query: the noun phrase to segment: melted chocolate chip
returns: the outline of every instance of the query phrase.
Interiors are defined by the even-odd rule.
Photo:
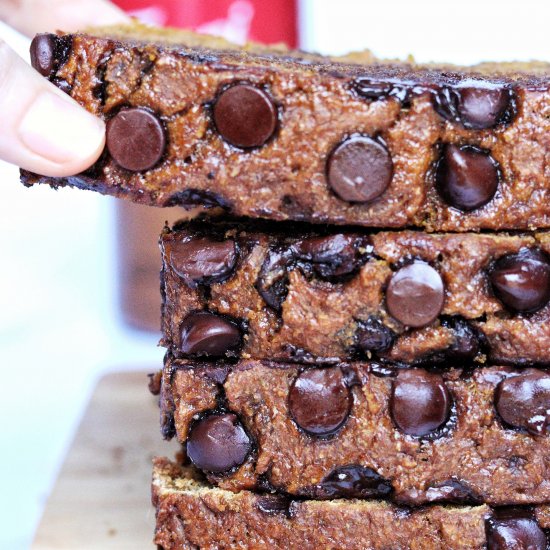
[[[454,88],[444,87],[434,95],[434,106],[437,112],[445,119],[461,123],[466,128],[477,130],[491,128],[510,119],[513,100],[513,92],[509,89],[499,85],[489,85],[479,81],[469,80]]]
[[[509,518],[496,519],[494,518],[488,520],[486,525],[487,535],[488,550],[547,550],[547,537],[534,518],[528,517],[511,517]]]
[[[548,431],[550,426],[550,374],[537,370],[533,370],[502,380],[498,385],[495,391],[495,406],[500,416],[508,425],[518,428],[524,428],[534,435],[541,435]]]
[[[443,502],[459,504],[470,503],[479,503],[482,499],[469,488],[461,482],[456,480],[450,479],[432,486],[426,491],[425,499],[424,502]]]
[[[337,367],[330,368],[313,368],[302,371],[292,383],[289,393],[289,410],[294,420],[298,426],[311,435],[320,436],[330,435],[340,428],[348,418],[352,403],[352,398],[341,369]]]
[[[390,481],[384,478],[372,469],[358,465],[349,465],[335,469],[318,484],[308,491],[317,499],[350,498],[350,499],[357,498],[365,499],[386,497],[391,493],[393,489]]]
[[[30,46],[30,58],[32,67],[45,77],[49,77],[54,69],[55,63],[56,35],[47,33],[45,34],[37,34],[33,39]]]
[[[202,375],[203,375],[210,380],[220,385],[224,384],[231,369],[228,365],[223,366],[219,366],[206,366],[197,371]]]
[[[241,332],[235,323],[214,313],[204,311],[190,314],[186,316],[181,325],[181,338],[180,349],[184,354],[198,356],[203,356],[220,357],[236,350],[242,344],[242,337]]]
[[[257,500],[257,506],[260,511],[267,514],[282,514],[289,515],[289,509],[292,503],[292,500],[286,496],[273,494],[274,495],[267,495],[259,496]]]
[[[459,147],[448,143],[444,148],[436,170],[436,184],[438,192],[449,205],[463,211],[469,211],[477,209],[488,203],[494,196],[497,190],[499,181],[499,168],[497,163],[487,151],[468,145]]]
[[[208,237],[203,237],[182,241],[175,241],[170,244],[168,256],[170,264],[174,270],[189,286],[193,287],[197,284],[209,284],[222,281],[231,275],[236,263],[237,257],[236,243],[230,239],[222,241],[218,241]]]
[[[274,248],[269,250],[260,270],[256,283],[256,288],[264,300],[269,306],[278,311],[280,310],[288,292],[287,288],[288,278],[288,268],[293,259],[292,251],[287,248]]]
[[[373,250],[366,237],[348,234],[337,234],[334,235],[304,239],[295,243],[292,248],[297,258],[304,261],[311,262],[317,275],[324,279],[331,280],[351,275],[355,273],[366,259],[368,252]]]
[[[198,207],[201,207],[206,209],[217,208],[221,208],[227,211],[231,211],[231,205],[226,199],[214,193],[197,189],[186,189],[186,190],[173,193],[164,203],[163,206],[167,207],[176,206],[180,206],[188,210]]]
[[[191,428],[187,441],[187,454],[192,463],[201,470],[216,473],[226,472],[241,465],[245,460],[251,450],[252,443],[243,426],[234,413],[225,413],[223,414],[212,414],[196,422]]]
[[[373,80],[367,77],[359,77],[354,81],[352,86],[356,93],[362,97],[375,101],[389,97],[394,97],[402,102],[406,102],[408,98],[409,93],[406,86],[393,83]]]
[[[432,323],[439,315],[443,307],[445,292],[443,281],[439,273],[427,263],[417,260],[403,267],[392,275],[386,291],[386,305],[391,315],[406,326],[413,327],[421,327]]]
[[[134,172],[143,171],[153,168],[163,156],[166,145],[166,137],[162,123],[154,114],[142,108],[129,108],[122,110],[107,122],[106,139],[107,149],[113,158],[121,167]]]
[[[536,249],[522,249],[519,253],[506,255],[497,260],[490,271],[489,276],[493,290],[498,299],[507,307],[516,312],[528,313],[533,312],[545,306],[550,299],[550,260],[544,253]]]
[[[72,90],[72,85],[67,82],[66,80],[58,78],[54,78],[53,77],[52,82],[56,87],[62,91],[67,94],[70,94]]]
[[[248,148],[261,146],[274,134],[277,123],[277,110],[272,100],[266,92],[254,86],[247,84],[238,84],[230,87],[221,93],[216,102],[213,109],[214,122],[219,133],[226,141],[237,147]]]
[[[474,359],[481,351],[483,346],[483,335],[466,320],[457,316],[443,318],[441,324],[446,327],[452,330],[454,338],[449,348],[446,350],[445,355],[449,359],[462,361]]]
[[[378,319],[370,316],[366,321],[362,321],[358,323],[358,327],[355,338],[357,350],[364,353],[381,353],[389,350],[392,346],[395,340],[396,335],[390,328],[386,326]]]
[[[387,148],[381,143],[367,136],[354,136],[344,141],[337,146],[328,157],[326,170],[328,183],[337,196],[345,201],[363,203],[373,201],[382,195],[390,185],[393,174],[393,163]]]
[[[449,417],[451,404],[451,399],[443,378],[439,375],[420,369],[407,369],[399,372],[392,386],[391,400],[390,404],[391,412],[394,422],[401,431],[407,434],[417,436],[424,436],[436,430],[446,422]]]

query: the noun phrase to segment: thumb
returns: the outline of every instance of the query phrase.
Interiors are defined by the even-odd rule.
[[[0,72],[3,76],[0,80],[0,158],[27,170],[48,176],[68,176],[83,171],[95,162],[103,150],[105,141],[105,127],[103,121],[88,113],[73,100],[41,76],[13,51],[9,47],[6,43],[0,40]]]

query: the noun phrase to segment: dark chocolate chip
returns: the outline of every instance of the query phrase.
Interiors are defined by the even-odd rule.
[[[43,34],[37,34],[33,39],[30,46],[30,58],[32,67],[45,77],[49,77],[54,69],[55,61],[56,35],[48,33]]]
[[[201,470],[216,473],[223,473],[239,466],[244,462],[252,447],[251,441],[243,426],[235,414],[230,413],[212,414],[196,422],[190,430],[187,441],[187,454],[192,463]]]
[[[533,518],[529,517],[512,517],[505,519],[497,519],[493,518],[487,521],[487,536],[488,550],[547,550],[547,538],[544,532]]]
[[[59,89],[65,93],[69,95],[72,90],[72,85],[67,82],[66,80],[58,78],[52,78],[52,83]]]
[[[295,243],[292,248],[297,258],[304,261],[311,262],[317,275],[322,278],[330,280],[351,275],[356,272],[372,250],[372,246],[366,237],[349,234],[337,234],[328,236],[316,237],[301,240]]]
[[[389,350],[392,346],[395,340],[395,334],[390,328],[386,326],[378,319],[370,316],[366,321],[362,321],[358,323],[358,328],[356,332],[356,347],[358,351],[365,353],[381,353]]]
[[[288,515],[290,506],[293,500],[284,495],[272,494],[274,495],[267,495],[259,496],[257,500],[257,506],[260,511],[267,514],[283,514]]]
[[[479,503],[482,499],[474,492],[460,481],[450,479],[432,486],[427,489],[424,502],[444,502],[457,504],[470,503]]]
[[[470,145],[460,146],[449,144],[444,147],[436,169],[436,185],[439,193],[449,205],[463,211],[469,211],[477,209],[488,203],[496,193],[499,181],[499,168],[497,163],[487,151]]]
[[[155,166],[164,154],[166,143],[165,131],[161,122],[153,113],[141,108],[129,108],[122,110],[107,123],[106,138],[108,151],[116,162],[125,169],[136,172],[147,170]]]
[[[163,206],[167,207],[176,206],[180,206],[187,210],[199,207],[207,209],[214,208],[221,208],[228,211],[231,211],[231,204],[224,198],[212,192],[192,188],[180,191],[174,193],[164,202]]]
[[[458,96],[455,89],[447,86],[434,90],[432,94],[432,101],[435,111],[442,117],[447,120],[458,122],[458,114],[457,110]]]
[[[181,325],[181,340],[180,349],[184,354],[202,356],[220,357],[236,350],[242,344],[242,337],[241,332],[235,323],[219,315],[209,312],[200,312],[192,313],[186,316]]]
[[[224,384],[231,369],[229,365],[221,366],[215,365],[217,366],[206,366],[201,368],[198,372],[203,375],[210,380],[220,385]]]
[[[350,412],[352,401],[351,395],[340,367],[332,367],[330,368],[313,368],[302,371],[292,383],[289,393],[289,410],[294,420],[298,426],[311,435],[320,436],[330,435],[340,428],[348,418]]]
[[[219,133],[226,141],[235,146],[245,148],[262,146],[274,133],[277,123],[277,110],[272,100],[265,91],[249,84],[238,84],[230,87],[220,94],[213,108],[214,122]]]
[[[293,259],[292,251],[287,247],[270,249],[261,267],[256,283],[256,288],[264,300],[269,306],[278,311],[280,310],[288,292],[287,288],[288,278],[288,268]]]
[[[526,313],[533,312],[545,306],[550,299],[550,261],[547,255],[537,249],[522,249],[519,253],[506,255],[497,260],[490,271],[489,275],[494,293],[501,302],[513,311]]]
[[[457,109],[459,117],[462,123],[466,128],[479,129],[485,129],[495,127],[502,119],[510,106],[511,96],[510,90],[499,86],[489,87],[473,82],[473,86],[466,82],[457,89],[458,97]]]
[[[388,97],[394,97],[402,102],[406,102],[408,98],[409,92],[405,85],[401,85],[394,83],[373,80],[367,77],[359,77],[354,81],[352,86],[356,93],[362,97],[375,101]]]
[[[169,248],[169,262],[173,269],[189,286],[193,287],[197,284],[209,284],[225,280],[232,272],[235,266],[237,258],[237,252],[235,242],[230,239],[220,241],[207,237],[197,237],[189,240],[171,242]]]
[[[500,416],[508,425],[518,428],[524,428],[534,435],[542,435],[550,429],[550,374],[537,370],[530,371],[502,380],[498,385],[495,391],[495,406]]]
[[[482,351],[484,336],[466,320],[458,316],[443,318],[441,325],[452,330],[454,338],[450,346],[446,351],[445,356],[450,359],[457,360],[472,360]]]
[[[433,97],[435,110],[443,117],[448,120],[461,123],[466,128],[477,130],[491,128],[510,119],[513,96],[513,91],[500,85],[492,85],[478,81],[470,80],[462,82],[458,87],[445,87],[437,91]]]
[[[384,193],[390,184],[393,176],[393,163],[387,148],[381,143],[367,136],[354,136],[340,143],[329,155],[326,168],[328,183],[337,196],[346,201],[362,203],[373,201]]]
[[[386,497],[391,493],[393,489],[390,481],[384,478],[372,469],[358,465],[349,465],[335,469],[310,491],[313,497],[317,499],[350,498],[348,499],[358,498],[365,499]]]
[[[425,262],[417,260],[399,269],[391,278],[386,291],[386,304],[391,315],[405,325],[411,327],[420,327],[428,325],[438,317],[443,307],[445,295],[444,284],[440,275],[435,269]]]
[[[443,378],[437,374],[428,372],[422,369],[406,369],[400,371],[393,383],[390,404],[392,417],[398,428],[406,434],[417,436],[424,436],[434,431],[444,424],[450,416],[451,399]]]

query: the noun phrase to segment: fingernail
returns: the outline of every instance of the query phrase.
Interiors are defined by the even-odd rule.
[[[24,145],[35,154],[55,163],[61,164],[81,159],[85,160],[97,152],[103,143],[105,134],[105,126],[101,120],[88,113],[69,98],[64,97],[45,90],[38,95],[23,118],[19,128],[19,136]]]

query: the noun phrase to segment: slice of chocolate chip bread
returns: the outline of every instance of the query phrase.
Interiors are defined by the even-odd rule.
[[[432,370],[416,368],[403,369],[374,363],[349,363],[325,368],[284,363],[244,361],[234,365],[180,361],[167,357],[162,379],[160,403],[162,432],[166,438],[177,437],[190,461],[205,473],[209,481],[227,490],[267,490],[308,498],[386,498],[409,506],[434,502],[483,503],[498,505],[550,503],[550,375],[547,370],[504,367]]]
[[[550,226],[550,82],[548,65],[488,65],[470,68],[419,66],[409,63],[383,63],[366,55],[364,64],[330,58],[256,46],[240,49],[223,41],[175,31],[152,30],[139,26],[100,29],[87,34],[39,35],[32,43],[31,56],[35,68],[93,113],[108,121],[106,152],[95,166],[83,174],[59,180],[23,172],[23,183],[45,182],[54,186],[72,185],[159,206],[218,206],[237,216],[383,227],[420,226],[429,230],[514,229],[544,228]]]
[[[287,550],[321,549],[378,550],[397,549],[432,550],[436,549],[455,550],[500,550],[504,548],[528,548],[532,550],[546,550],[550,521],[548,507],[505,509],[493,509],[485,505],[473,506],[434,506],[411,510],[380,501],[334,500],[330,501],[292,500],[279,495],[257,494],[247,491],[235,493],[207,486],[190,468],[181,467],[163,458],[155,458],[151,496],[156,510],[156,528],[154,541],[162,550],[240,548],[265,548]]]
[[[309,362],[328,362],[373,357],[410,363],[473,361],[481,365],[487,359],[498,364],[550,364],[550,234],[429,234],[415,231],[364,233],[354,230],[338,232],[297,225],[196,222],[167,227],[161,237],[163,264],[162,288],[164,345],[177,357],[232,358],[236,357]]]

